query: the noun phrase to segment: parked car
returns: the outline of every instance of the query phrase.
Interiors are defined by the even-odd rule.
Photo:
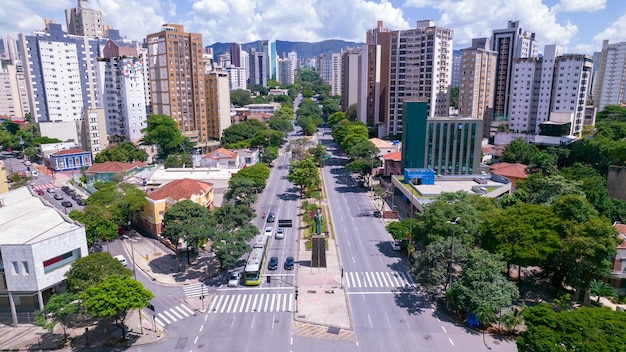
[[[229,280],[227,285],[230,287],[236,287],[239,285],[240,281],[241,275],[239,271],[235,271],[230,273]]]
[[[272,212],[271,211],[268,215],[267,220],[267,222],[274,222],[275,220],[275,214]]]
[[[70,189],[69,186],[62,186],[61,189],[64,193],[65,192],[69,190]]]
[[[64,192],[71,197],[72,196],[75,194],[75,191],[71,189],[69,189],[66,191]]]
[[[382,216],[382,212],[380,211],[374,211],[373,214],[373,216],[377,218],[381,218]]]
[[[284,229],[279,227],[276,232],[275,237],[277,239],[283,239],[284,237]]]
[[[273,227],[266,227],[264,232],[266,236],[271,236],[273,232]]]
[[[81,195],[77,194],[74,194],[70,197],[74,200],[77,201],[78,199],[82,199]]]
[[[62,195],[61,194],[55,193],[54,195],[54,199],[58,200],[62,200],[64,199]]]
[[[397,241],[391,241],[390,243],[392,250],[396,251],[400,251],[401,249],[401,242]]]
[[[122,255],[117,255],[113,257],[122,263],[123,266],[127,266],[127,262],[125,257]]]
[[[72,207],[72,203],[69,201],[62,201],[61,203],[64,207],[68,208],[66,207]]]
[[[294,259],[292,256],[288,256],[285,261],[284,264],[284,269],[287,270],[292,270],[294,267]]]
[[[84,206],[86,204],[82,198],[76,200],[76,204],[80,206]]]
[[[42,190],[36,190],[36,193],[40,196],[44,195],[44,191]]]
[[[268,269],[271,270],[276,270],[278,266],[278,259],[276,256],[272,256],[274,257],[271,257],[268,263]]]
[[[25,162],[24,160],[24,165],[27,166],[33,165],[32,164],[30,161],[26,160]]]

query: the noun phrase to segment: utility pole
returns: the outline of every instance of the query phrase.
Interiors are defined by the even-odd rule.
[[[452,282],[452,273],[454,258],[454,252],[455,230],[455,226],[453,226],[452,230],[451,249],[450,259],[448,269],[448,285],[447,289],[451,288]],[[448,223],[452,225],[457,225],[459,220],[460,220],[460,217],[458,217],[453,221],[448,221]],[[446,309],[449,310],[449,300],[446,300]]]

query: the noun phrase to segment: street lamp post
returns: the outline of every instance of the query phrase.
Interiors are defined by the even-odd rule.
[[[454,251],[455,231],[455,227],[453,227],[452,230],[451,248],[451,252],[448,270],[449,274],[448,284],[448,288],[451,286],[452,282],[452,269],[454,258]],[[459,220],[460,220],[460,217],[458,217],[453,221],[448,221],[449,224],[453,225],[457,225]]]

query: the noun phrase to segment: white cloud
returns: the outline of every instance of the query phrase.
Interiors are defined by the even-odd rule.
[[[437,21],[437,25],[455,29],[455,48],[462,48],[470,44],[472,38],[481,37],[490,37],[493,29],[506,28],[509,20],[515,20],[520,21],[521,28],[527,31],[536,33],[537,42],[541,44],[548,43],[556,43],[562,46],[567,46],[578,31],[577,27],[568,21],[561,23],[557,22],[554,8],[550,8],[540,0],[511,1],[507,0],[466,0],[462,1],[448,0],[441,0],[432,5],[442,13],[441,18]],[[407,1],[406,5],[417,3],[424,3],[424,0],[416,1]]]
[[[98,0],[89,2],[89,7],[103,11],[104,24],[110,24],[113,29],[119,29],[122,36],[126,36],[131,39],[140,41],[146,38],[147,34],[158,32],[163,24],[169,22],[163,16],[164,11],[159,0],[127,0],[123,1],[115,0]]]
[[[5,0],[0,8],[0,36],[10,35],[16,38],[19,33],[31,34],[35,30],[43,29],[45,26],[43,17],[39,15],[40,9],[31,7],[31,5],[19,0]],[[65,23],[64,17],[62,22],[56,21],[59,23]]]
[[[609,26],[599,33],[594,36],[594,41],[601,42],[608,39],[611,43],[615,43],[619,42],[626,41],[626,13],[618,19]]]
[[[559,4],[554,7],[557,9],[560,11],[577,12],[592,12],[604,9],[606,5],[606,0],[561,0]]]

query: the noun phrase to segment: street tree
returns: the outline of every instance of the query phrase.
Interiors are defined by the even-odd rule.
[[[239,143],[247,140],[251,140],[257,133],[268,128],[264,123],[258,120],[254,119],[248,119],[248,120],[238,123],[232,125],[223,130],[221,142],[224,145],[229,145]]]
[[[549,207],[538,205],[522,203],[494,213],[482,223],[482,248],[494,253],[500,253],[507,264],[507,270],[515,263],[518,267],[518,283],[521,288],[521,267],[542,264],[556,251],[560,243],[558,227],[559,219]]]
[[[348,151],[355,145],[361,142],[365,141],[369,141],[369,133],[367,127],[361,122],[357,122],[347,125],[346,135],[339,143],[344,151]]]
[[[282,117],[274,115],[268,120],[268,124],[269,128],[273,130],[278,131],[285,133],[291,132],[293,131],[292,118],[291,116],[286,117]]]
[[[251,179],[247,177],[231,177],[228,182],[229,187],[224,195],[225,201],[231,201],[233,200],[239,203],[249,206],[256,202],[258,197],[258,193],[257,184]]]
[[[73,317],[74,317],[79,313],[80,309],[77,295],[73,293],[65,292],[67,293],[53,294],[45,305],[43,311],[35,311],[35,325],[39,326],[51,332],[58,323],[63,330],[64,340],[65,342],[67,339],[67,327]]]
[[[272,146],[276,147],[280,145],[281,142],[284,137],[284,133],[283,132],[271,129],[265,129],[257,132],[253,137],[251,141],[251,146],[257,146],[265,148]]]
[[[379,158],[359,158],[349,162],[345,164],[344,168],[348,171],[357,174],[357,178],[360,182],[369,187],[371,180],[370,176],[372,173],[373,168],[381,167],[382,163]]]
[[[507,310],[502,314],[498,320],[503,324],[507,331],[511,334],[517,334],[518,330],[519,325],[520,327],[524,322],[523,312],[526,307],[524,306],[519,307],[513,307]]]
[[[484,217],[481,212],[487,213],[493,210],[494,206],[486,206],[490,203],[484,203],[480,196],[469,195],[467,192],[460,191],[458,192],[445,192],[439,195],[435,200],[424,207],[424,211],[420,218],[423,230],[419,237],[426,245],[440,238],[455,236],[457,242],[464,242],[468,244],[474,245],[478,244],[480,231],[479,227]],[[459,217],[459,219],[455,225],[450,223]]]
[[[87,204],[82,211],[73,210],[67,215],[72,219],[84,225],[87,243],[90,247],[96,242],[100,240],[110,241],[118,236],[118,222],[116,219],[118,212],[114,212],[106,207],[99,204]]]
[[[345,113],[340,111],[332,114],[328,117],[327,121],[332,130],[339,122],[340,121],[345,119]]]
[[[300,197],[303,196],[306,189],[319,187],[321,181],[317,167],[314,160],[312,158],[309,158],[298,161],[292,161],[290,164],[290,168],[286,179],[300,188]]]
[[[245,228],[249,231],[250,230],[249,225],[251,226],[250,221],[255,217],[254,210],[250,207],[242,204],[238,205],[227,204],[214,210],[214,220],[218,227],[230,231]]]
[[[88,288],[96,285],[107,277],[112,275],[119,276],[130,275],[131,271],[123,266],[121,262],[114,258],[107,252],[95,252],[74,261],[70,269],[65,275],[67,288],[69,292],[80,294]]]
[[[473,313],[480,309],[481,310],[496,312],[505,307],[510,306],[514,299],[519,298],[519,292],[515,284],[505,277],[506,265],[500,254],[493,254],[481,249],[474,249],[470,251],[468,260],[463,268],[459,280],[454,282],[449,289],[446,295],[453,307],[461,311]]]
[[[529,165],[531,161],[539,151],[539,150],[535,145],[531,144],[520,138],[516,138],[507,145],[502,152],[501,161],[505,162],[518,163]]]
[[[133,143],[127,142],[123,142],[121,143],[112,145],[101,151],[97,154],[95,159],[95,163],[103,163],[109,161],[121,162],[125,162],[129,163],[134,161],[138,161],[145,162],[148,158],[148,154],[143,150],[136,147]]]
[[[309,153],[314,160],[317,165],[320,166],[323,164],[324,158],[326,155],[326,148],[321,144],[323,143],[319,142],[318,143],[315,147],[311,148],[309,148]]]
[[[376,158],[380,151],[369,139],[364,139],[352,145],[346,151],[347,156],[352,160],[361,158],[366,159],[371,159]]]
[[[473,248],[464,242],[456,242],[453,248],[452,243],[452,238],[440,238],[426,246],[423,250],[415,252],[413,264],[411,270],[427,293],[434,295],[440,293],[442,288],[448,288],[453,268],[458,267],[463,268],[468,258],[468,254]],[[451,254],[454,248],[454,254],[453,259]],[[453,265],[450,264],[454,261]]]
[[[574,194],[585,195],[581,188],[581,182],[573,180],[569,180],[558,174],[546,177],[540,174],[531,174],[526,180],[518,182],[515,194],[516,198],[521,201],[527,203],[547,205],[551,204],[558,196],[569,194]]]
[[[196,247],[202,242],[209,238],[214,229],[211,223],[211,212],[205,207],[190,200],[185,199],[177,202],[166,211],[163,218],[163,225],[162,235],[170,240],[173,244],[178,244],[180,240],[184,240],[188,246],[192,246]]]
[[[155,297],[151,292],[145,289],[141,283],[133,279],[127,275],[123,276],[111,275],[105,278],[95,286],[88,287],[81,295],[82,305],[85,309],[85,312],[97,318],[115,318],[115,325],[122,329],[122,338],[126,341],[126,335],[125,320],[129,310],[144,308],[148,306],[148,301]]]
[[[237,262],[237,261],[242,255],[251,250],[251,246],[247,242],[255,236],[251,232],[250,228],[243,229],[239,229],[232,231],[217,231],[212,240],[212,249],[220,264],[220,269],[224,269]]]
[[[334,113],[339,112],[341,111],[341,107],[337,101],[332,99],[327,99],[323,101],[322,102],[322,111],[325,116],[329,116],[333,114]]]
[[[626,344],[626,334],[622,333],[626,330],[626,312],[607,309],[582,307],[577,309],[554,312],[547,303],[542,303],[534,307],[525,309],[523,313],[526,329],[517,341],[517,347],[520,352],[537,352],[586,351],[590,352],[611,351],[621,351]]]
[[[603,297],[611,298],[617,296],[614,288],[610,285],[603,281],[594,279],[590,283],[589,288],[591,294],[597,296],[597,302],[600,302],[600,299]]]
[[[346,111],[345,112],[345,117],[350,121],[357,121],[357,104],[355,103],[350,105],[349,105]]]
[[[253,181],[255,185],[255,191],[258,193],[262,191],[266,186],[267,179],[269,178],[270,173],[270,169],[266,164],[260,163],[255,164],[241,169],[235,174],[230,178],[247,178]]]
[[[249,90],[243,89],[238,89],[230,92],[230,100],[233,105],[238,107],[242,107],[253,103],[253,101]]]
[[[143,145],[157,145],[159,159],[165,160],[169,156],[181,152],[186,145],[185,143],[189,143],[187,139],[182,135],[178,127],[178,123],[168,116],[166,115],[153,114],[149,116],[146,122],[146,127],[140,131],[144,134],[142,142]]]

